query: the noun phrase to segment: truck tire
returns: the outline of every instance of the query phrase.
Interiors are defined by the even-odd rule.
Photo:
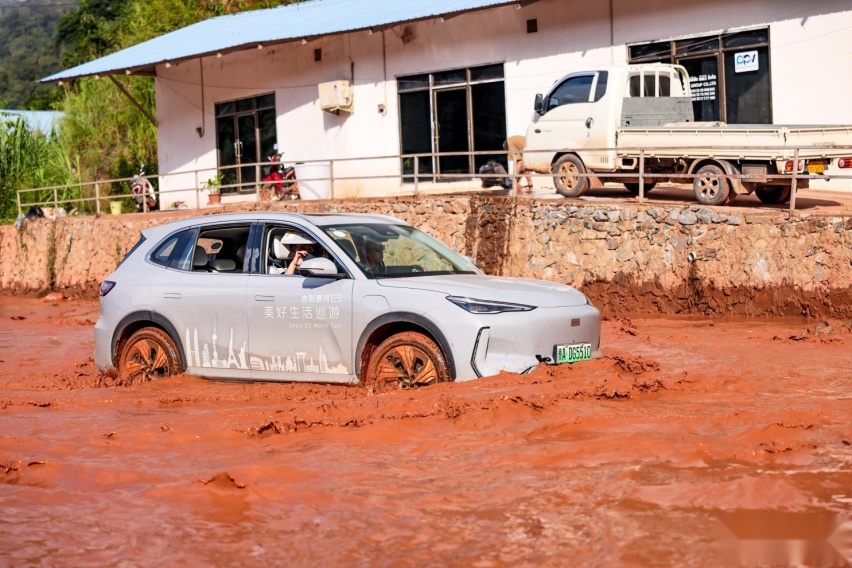
[[[731,188],[728,180],[724,178],[725,172],[721,167],[715,164],[706,164],[696,172],[696,176],[693,181],[693,187],[696,200],[703,205],[722,205],[727,202],[731,192]]]
[[[769,204],[779,204],[789,201],[791,193],[791,187],[777,185],[773,186],[767,185],[762,185],[755,189],[755,194],[762,203]]]
[[[559,158],[552,166],[552,171],[556,192],[565,197],[577,197],[581,196],[587,192],[590,186],[589,177],[579,177],[586,174],[586,169],[581,160],[576,155],[566,154]]]
[[[624,182],[623,186],[633,195],[639,195],[639,183]],[[646,194],[652,190],[656,186],[656,182],[645,182],[644,192]]]

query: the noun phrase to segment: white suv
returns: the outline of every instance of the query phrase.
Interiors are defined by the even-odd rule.
[[[463,381],[507,371],[525,372],[541,362],[568,363],[590,359],[600,353],[600,315],[583,294],[570,286],[539,280],[486,276],[465,258],[428,235],[399,220],[380,215],[308,215],[256,212],[188,218],[143,231],[139,241],[101,287],[100,317],[95,327],[95,361],[102,371],[114,369],[131,380],[158,379],[181,373],[223,379],[341,383],[365,383],[379,390],[386,385],[409,387],[447,381]]]

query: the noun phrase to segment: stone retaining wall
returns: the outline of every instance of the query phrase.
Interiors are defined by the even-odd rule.
[[[275,203],[275,210],[309,212],[367,212],[393,215],[423,229],[465,254],[472,256],[488,274],[536,277],[566,283],[583,289],[605,313],[639,312],[797,315],[852,318],[852,216],[823,217],[802,215],[787,219],[787,213],[724,208],[600,205],[478,196],[444,198]],[[189,214],[183,212],[27,221],[19,232],[12,226],[0,227],[0,289],[7,294],[36,294],[53,290],[73,295],[96,296],[100,283],[135,242],[141,229]],[[270,205],[225,206],[218,211],[256,210]]]

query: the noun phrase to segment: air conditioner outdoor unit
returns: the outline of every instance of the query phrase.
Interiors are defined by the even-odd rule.
[[[341,111],[352,113],[354,109],[352,88],[348,80],[338,80],[319,84],[319,96],[320,106],[323,111],[332,112],[337,114]]]

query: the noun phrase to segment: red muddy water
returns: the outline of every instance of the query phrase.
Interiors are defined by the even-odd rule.
[[[570,366],[540,367],[525,376],[510,374],[470,382],[379,394],[356,387],[211,382],[188,376],[124,387],[99,374],[92,361],[95,301],[1,298],[0,308],[0,564],[11,566],[142,566],[345,565],[490,566],[849,565],[852,558],[852,321],[638,316],[608,319],[603,325],[604,359]]]

